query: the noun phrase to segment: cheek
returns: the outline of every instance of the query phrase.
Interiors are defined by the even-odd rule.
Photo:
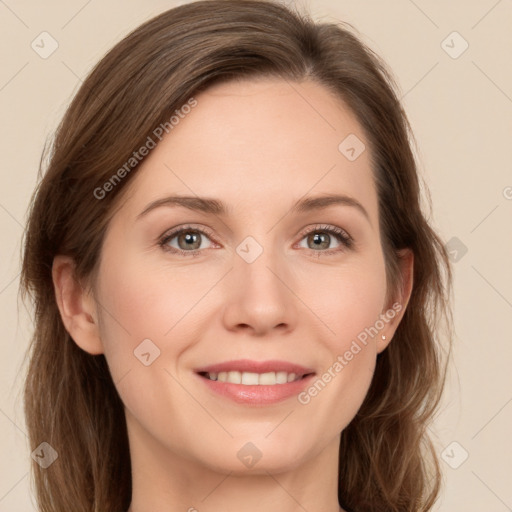
[[[200,308],[208,302],[202,300],[206,292],[216,284],[223,272],[217,268],[210,268],[200,272],[194,271],[191,265],[168,267],[160,261],[158,265],[148,262],[149,258],[125,256],[121,262],[114,264],[114,259],[104,259],[100,275],[99,297],[100,334],[106,359],[115,382],[133,369],[138,372],[145,362],[155,361],[155,366],[169,369],[174,375],[181,354],[203,336],[206,328],[198,319],[198,315],[204,316],[205,310]]]
[[[311,277],[308,288],[309,296],[305,300],[321,321],[317,321],[319,333],[322,333],[323,347],[326,351],[322,372],[313,384],[300,399],[304,405],[310,404],[316,408],[323,420],[319,423],[335,424],[335,429],[344,428],[356,413],[363,401],[371,383],[375,367],[377,351],[376,344],[380,339],[382,327],[381,315],[385,304],[386,282],[384,261],[376,256],[345,268],[341,267],[335,271],[331,268],[322,270],[323,275],[318,274]],[[320,407],[321,401],[326,408]],[[332,410],[338,411],[332,416]]]
[[[121,264],[110,266],[105,265],[100,282],[100,311],[101,324],[100,333],[106,358],[112,378],[123,403],[132,416],[146,424],[146,429],[158,428],[162,429],[173,422],[173,411],[190,409],[190,398],[174,377],[177,373],[176,368],[182,353],[199,338],[200,329],[193,320],[194,306],[200,298],[204,287],[198,284],[188,287],[187,282],[196,283],[196,279],[190,277],[190,268],[186,276],[184,269],[164,272],[151,269],[149,264],[143,268],[139,261],[126,258]]]
[[[369,257],[354,259],[352,264],[341,265],[337,268],[332,267],[316,268],[314,272],[304,272],[300,287],[303,300],[324,324],[325,339],[329,341],[330,349],[337,351],[348,349],[351,341],[375,325],[385,305],[386,285],[385,265],[383,259],[377,254]]]
[[[198,302],[207,284],[195,277],[189,268],[155,269],[139,260],[126,260],[120,265],[106,267],[101,280],[103,316],[106,320],[102,333],[107,344],[119,344],[120,340],[129,339],[134,343],[147,338],[158,340],[170,337],[173,329],[189,313],[193,315],[194,305]]]
[[[376,328],[381,324],[376,325],[383,308],[386,289],[384,280],[379,279],[379,275],[367,273],[360,275],[353,271],[348,277],[340,280],[336,295],[334,290],[331,297],[336,296],[335,304],[330,305],[329,317],[334,327],[338,343],[337,350],[348,350],[351,341],[358,339],[364,342],[365,338],[365,333],[372,332],[371,338],[376,340]]]

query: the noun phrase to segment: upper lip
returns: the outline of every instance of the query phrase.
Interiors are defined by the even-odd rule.
[[[255,361],[253,360],[244,359],[240,360],[233,360],[194,369],[196,373],[214,373],[234,371],[257,373],[280,372],[294,373],[298,376],[303,376],[311,373],[315,373],[313,369],[296,364],[280,360]]]

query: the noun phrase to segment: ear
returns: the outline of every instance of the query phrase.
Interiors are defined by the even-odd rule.
[[[386,348],[391,341],[398,326],[403,317],[411,295],[413,286],[414,256],[412,250],[407,248],[399,251],[398,254],[399,258],[398,263],[401,276],[401,282],[391,300],[387,303],[385,308],[382,312],[381,318],[384,320],[385,326],[379,334],[377,341],[377,352],[380,353]],[[381,338],[385,335],[385,339]]]
[[[58,255],[53,259],[52,276],[57,303],[64,326],[76,344],[85,351],[93,355],[102,354],[103,350],[98,327],[96,303],[91,293],[85,290],[75,276],[75,263],[71,257]]]

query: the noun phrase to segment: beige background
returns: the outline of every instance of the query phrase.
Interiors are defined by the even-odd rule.
[[[424,0],[397,0],[392,2],[345,0],[303,0],[315,17],[328,21],[344,20],[354,25],[368,44],[387,61],[398,80],[406,108],[420,147],[420,167],[432,193],[434,222],[445,241],[458,251],[455,273],[455,353],[444,404],[434,428],[439,453],[443,453],[444,493],[435,510],[455,512],[503,512],[512,510],[512,443],[510,434],[512,421],[512,338],[509,327],[512,316],[512,150],[512,30],[512,2],[505,0],[452,1]],[[169,1],[115,0],[28,1],[0,0],[0,107],[1,111],[0,264],[0,309],[2,332],[0,367],[0,512],[33,511],[28,472],[31,448],[27,445],[19,393],[23,380],[22,358],[32,329],[30,318],[17,300],[20,260],[20,243],[28,201],[35,184],[41,150],[86,73],[113,44],[146,19],[180,3]],[[54,54],[43,60],[30,46],[42,31],[48,31],[59,45]],[[467,41],[469,48],[457,57]],[[468,249],[462,256],[461,243]]]

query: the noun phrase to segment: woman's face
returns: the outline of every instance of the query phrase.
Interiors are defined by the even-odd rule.
[[[275,471],[293,468],[338,443],[340,434],[358,411],[370,385],[378,352],[384,349],[396,328],[397,308],[385,302],[386,288],[385,267],[379,232],[377,194],[372,175],[368,143],[358,122],[347,108],[319,84],[265,79],[216,85],[195,97],[197,103],[145,157],[108,229],[103,245],[96,290],[99,350],[104,352],[117,388],[125,405],[132,453],[151,451],[158,457],[176,456],[219,471]],[[299,382],[251,385],[211,381],[197,371],[226,362],[225,371],[252,370],[248,375],[231,374],[229,379],[270,383],[275,369],[278,381],[292,379],[293,364],[312,374]],[[337,200],[321,202],[315,199],[338,196]],[[166,198],[187,197],[180,203]],[[229,362],[243,360],[250,366]],[[249,365],[271,361],[268,366]]]

